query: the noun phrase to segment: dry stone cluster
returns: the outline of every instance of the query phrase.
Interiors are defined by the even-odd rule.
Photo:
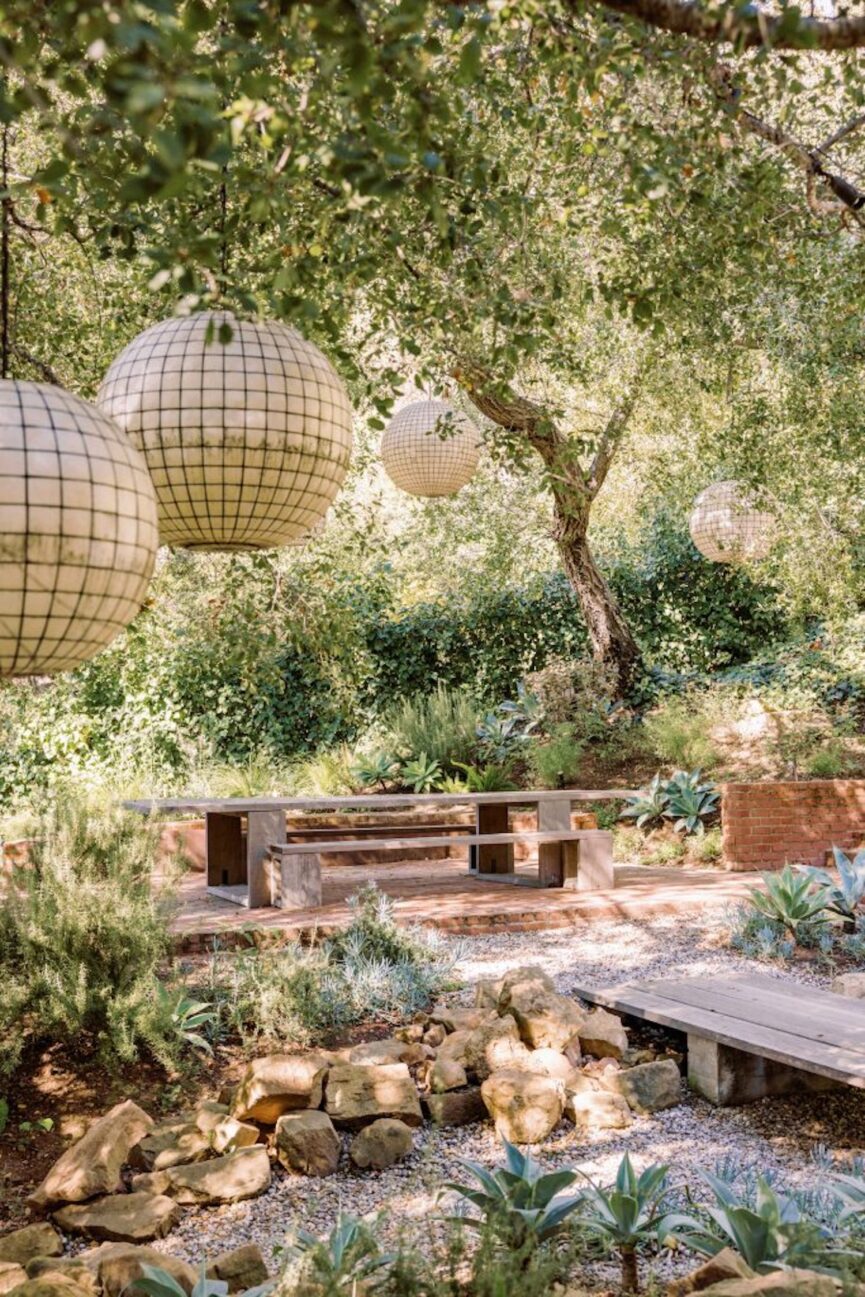
[[[29,1199],[33,1209],[52,1218],[0,1238],[0,1292],[26,1297],[115,1297],[144,1264],[171,1264],[180,1284],[190,1290],[195,1277],[189,1267],[146,1246],[174,1229],[186,1206],[206,1206],[252,1199],[269,1188],[274,1163],[295,1174],[320,1178],[337,1172],[345,1153],[356,1171],[384,1170],[412,1152],[414,1131],[426,1120],[452,1127],[491,1118],[500,1134],[513,1143],[534,1144],[546,1139],[563,1118],[583,1129],[626,1127],[634,1114],[650,1113],[680,1102],[681,1081],[677,1061],[631,1050],[620,1018],[601,1009],[589,1010],[558,992],[542,968],[522,967],[497,980],[478,983],[473,1007],[438,1006],[395,1031],[393,1037],[338,1050],[268,1055],[250,1063],[236,1088],[182,1116],[157,1123],[130,1099],[113,1107],[61,1156]],[[231,1292],[261,1282],[267,1273],[259,1249],[246,1246],[213,1261],[211,1273],[229,1281]],[[70,1260],[63,1257],[64,1241],[56,1229],[100,1244]]]

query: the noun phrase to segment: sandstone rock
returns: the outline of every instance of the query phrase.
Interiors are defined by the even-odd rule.
[[[54,1279],[74,1284],[94,1297],[99,1293],[99,1285],[96,1274],[79,1258],[55,1257],[39,1257],[31,1260],[25,1268],[27,1278],[47,1280]]]
[[[351,1141],[349,1156],[352,1163],[360,1169],[384,1170],[411,1153],[413,1146],[411,1129],[401,1120],[390,1118],[381,1118],[364,1127]]]
[[[104,1297],[121,1297],[128,1285],[142,1276],[144,1265],[161,1268],[167,1271],[187,1293],[191,1293],[197,1278],[196,1272],[191,1265],[169,1254],[160,1252],[150,1247],[108,1243],[80,1254],[78,1260],[84,1262],[96,1275]]]
[[[603,1009],[597,1008],[586,1015],[584,1022],[578,1033],[581,1046],[585,1052],[601,1057],[621,1058],[627,1049],[628,1045],[626,1032],[619,1018]]]
[[[341,1141],[328,1114],[317,1110],[310,1110],[282,1115],[276,1126],[276,1147],[278,1160],[287,1170],[306,1175],[321,1177],[337,1172],[340,1157]]]
[[[444,1025],[437,1023],[428,1028],[425,1033],[423,1039],[424,1044],[436,1049],[443,1043],[447,1034]]]
[[[403,1046],[403,1051],[399,1061],[405,1063],[408,1067],[418,1066],[424,1063],[431,1057],[435,1057],[435,1051],[430,1047],[423,1043],[416,1043]]]
[[[476,984],[475,993],[475,1007],[481,1011],[497,1010],[498,1000],[502,986],[502,979],[482,979]]]
[[[486,1116],[486,1110],[481,1094],[480,1087],[474,1086],[466,1089],[441,1093],[432,1093],[424,1097],[424,1107],[431,1121],[438,1126],[459,1126],[483,1120]]]
[[[396,1117],[411,1126],[421,1125],[422,1117],[417,1091],[406,1064],[398,1063],[375,1065],[340,1064],[331,1068],[326,1083],[325,1110],[336,1125],[352,1129],[358,1129],[381,1117]]]
[[[420,1043],[423,1039],[426,1030],[423,1024],[418,1022],[413,1022],[397,1029],[394,1033],[395,1038],[406,1043]]]
[[[209,1100],[201,1103],[197,1109],[190,1115],[189,1120],[201,1130],[207,1132],[216,1129],[226,1117],[230,1116],[230,1108],[228,1104],[217,1101]]]
[[[682,1100],[681,1075],[675,1061],[668,1059],[643,1064],[614,1074],[615,1086],[632,1110],[643,1116],[680,1104]]]
[[[702,1290],[713,1297],[830,1297],[837,1296],[837,1289],[834,1281],[828,1276],[811,1271],[791,1269],[745,1278],[725,1280]]]
[[[528,1071],[538,1075],[542,1075],[556,1078],[566,1083],[574,1073],[575,1069],[566,1055],[552,1048],[539,1048],[528,1052],[524,1060],[511,1064],[519,1070]]]
[[[447,1034],[460,1030],[473,1030],[479,1026],[485,1015],[485,1009],[453,1006],[438,1004],[431,1009],[430,1017],[433,1024],[442,1026]],[[497,995],[496,1000],[487,1007],[491,1008],[496,1007]]]
[[[570,1092],[566,1096],[563,1114],[582,1130],[619,1129],[628,1127],[632,1122],[631,1112],[627,1102],[622,1096],[602,1090],[588,1090],[580,1092]]]
[[[471,1031],[463,1029],[458,1029],[449,1034],[437,1051],[437,1059],[442,1061],[446,1059],[456,1061],[465,1066],[467,1044],[471,1036]]]
[[[509,994],[516,986],[527,987],[534,987],[552,993],[556,990],[554,981],[543,968],[537,965],[518,966],[505,974],[499,983],[499,994],[497,1007],[501,1009],[507,1006]]]
[[[252,1123],[242,1122],[235,1118],[226,1115],[220,1123],[211,1130],[207,1132],[213,1152],[219,1154],[252,1146],[259,1141],[260,1133],[258,1127]]]
[[[231,1115],[241,1121],[251,1120],[271,1125],[285,1112],[301,1109],[317,1108],[321,1105],[323,1082],[331,1060],[319,1053],[304,1054],[282,1054],[266,1056],[253,1061],[247,1068],[234,1096]]]
[[[469,1035],[465,1043],[464,1065],[468,1073],[474,1074],[480,1082],[496,1071],[504,1070],[525,1059],[528,1052],[526,1047],[520,1039],[517,1024],[511,1016],[502,1018],[494,1017],[484,1022]]]
[[[510,1070],[502,1070],[488,1077],[481,1087],[482,1098],[489,1114],[495,1122],[497,1132],[512,1143],[534,1144],[548,1137],[562,1117],[564,1092],[561,1082],[551,1078]]]
[[[0,1294],[5,1294],[26,1283],[28,1279],[28,1274],[22,1265],[11,1261],[0,1261]]]
[[[408,1047],[407,1043],[396,1039],[386,1039],[358,1044],[351,1049],[348,1056],[348,1062],[361,1065],[373,1065],[383,1063],[396,1063],[404,1061],[403,1055]]]
[[[155,1195],[166,1195],[170,1184],[168,1170],[161,1170],[152,1172],[144,1172],[131,1176],[131,1192]]]
[[[92,1239],[128,1242],[142,1242],[161,1237],[176,1225],[182,1214],[178,1203],[165,1196],[138,1192],[127,1194],[123,1193],[105,1196],[86,1203],[64,1206],[54,1213],[54,1220],[65,1232],[83,1235]]]
[[[503,985],[499,1001],[499,1014],[512,1016],[517,1023],[521,1039],[532,1048],[549,1047],[560,1051],[576,1038],[587,1017],[586,1012],[574,1001],[550,989],[538,977]]]
[[[429,1088],[436,1093],[440,1093],[465,1087],[468,1083],[466,1071],[462,1064],[455,1060],[444,1058],[438,1058],[432,1065],[428,1076]]]
[[[271,1180],[270,1162],[266,1148],[262,1145],[255,1145],[204,1162],[171,1168],[158,1174],[166,1176],[163,1192],[171,1200],[185,1205],[237,1202],[258,1196],[268,1188]]]
[[[111,1194],[120,1186],[120,1170],[128,1158],[130,1151],[153,1127],[153,1120],[130,1099],[114,1106],[111,1110],[92,1124],[83,1137],[64,1152],[28,1200],[34,1207],[43,1208],[60,1203],[78,1203],[101,1194]]]
[[[850,998],[865,998],[865,973],[850,972],[836,977],[831,984],[831,991]]]
[[[162,1170],[173,1166],[202,1160],[210,1152],[211,1142],[209,1134],[201,1130],[196,1123],[174,1123],[163,1127],[156,1127],[130,1153],[130,1164],[149,1170]]]
[[[33,1258],[61,1256],[63,1252],[63,1240],[49,1222],[38,1222],[13,1231],[0,1237],[0,1262],[9,1262],[24,1266]]]
[[[66,1277],[54,1275],[32,1279],[27,1279],[12,1289],[6,1290],[15,1293],[16,1297],[90,1297],[88,1290],[81,1288]]]
[[[229,1294],[238,1293],[268,1282],[269,1274],[260,1249],[256,1244],[246,1244],[217,1256],[206,1268],[206,1274],[208,1278],[220,1280],[227,1283]]]
[[[698,1292],[729,1279],[751,1278],[754,1274],[739,1254],[731,1248],[724,1248],[689,1274],[667,1284],[667,1297],[687,1297],[687,1294]]]

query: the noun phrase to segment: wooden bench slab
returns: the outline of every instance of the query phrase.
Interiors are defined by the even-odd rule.
[[[684,1032],[688,1036],[689,1082],[715,1103],[733,1103],[785,1092],[805,1084],[803,1073],[829,1081],[865,1089],[865,1003],[830,992],[750,972],[736,975],[653,980],[604,988],[587,986],[575,988],[579,997],[614,1011]]]
[[[369,839],[364,842],[364,849],[408,849],[413,848],[460,845],[533,844],[578,841],[607,833],[603,830],[586,829],[562,831],[485,834],[477,834],[467,830],[439,836]],[[357,841],[344,840],[340,841],[323,840],[315,842],[282,842],[271,844],[271,852],[281,854],[329,854],[357,850]]]

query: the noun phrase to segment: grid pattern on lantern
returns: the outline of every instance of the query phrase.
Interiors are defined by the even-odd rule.
[[[394,414],[382,438],[380,454],[384,468],[395,485],[407,493],[420,496],[441,496],[455,493],[470,480],[477,466],[480,451],[478,431],[468,418],[444,402],[436,400],[422,400],[405,406]]]
[[[252,549],[274,547],[302,536],[323,517],[341,487],[349,462],[352,440],[352,413],[345,387],[324,355],[296,331],[278,322],[259,324],[239,321],[227,313],[209,312],[158,323],[133,340],[111,365],[97,396],[100,407],[118,421],[144,453],[156,489],[162,543],[208,549]],[[223,345],[216,336],[222,323],[230,324],[232,339]]]
[[[120,429],[90,404],[58,387],[22,381],[0,381],[0,672],[5,676],[48,674],[68,669],[92,657],[132,620],[141,607],[153,569],[158,544],[156,505],[153,488],[143,460]]]
[[[763,559],[769,554],[774,539],[775,521],[774,516],[756,508],[748,494],[736,481],[726,480],[712,485],[699,494],[694,504],[689,523],[690,533],[695,545],[706,558],[716,562],[738,563]]]

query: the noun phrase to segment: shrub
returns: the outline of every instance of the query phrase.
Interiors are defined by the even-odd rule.
[[[723,852],[721,828],[714,827],[695,839],[689,849],[689,854],[695,859],[703,863],[712,863],[721,859]]]
[[[604,717],[609,709],[614,693],[614,682],[611,668],[589,657],[567,659],[553,656],[540,671],[529,674],[526,685],[538,698],[546,725],[554,725],[577,721],[581,717]]]
[[[371,883],[349,900],[354,913],[348,928],[316,947],[306,947],[294,942],[272,949],[249,949],[236,954],[217,953],[210,966],[212,994],[221,1007],[226,1022],[248,1042],[261,1039],[279,1042],[308,1043],[326,1031],[371,1018],[401,1018],[427,1005],[448,983],[459,951],[434,931],[399,927],[393,918],[393,903]]]
[[[681,768],[688,769],[710,767],[717,763],[717,754],[707,732],[710,722],[707,716],[704,697],[692,693],[684,697],[671,697],[662,702],[644,718],[644,732],[648,742],[659,761]]]
[[[578,779],[585,746],[575,735],[574,725],[558,724],[553,729],[549,737],[532,744],[527,751],[527,762],[534,784],[551,789],[567,787]]]
[[[437,763],[443,770],[452,771],[461,762],[472,763],[478,746],[477,736],[478,708],[465,689],[452,689],[440,684],[434,690],[408,698],[390,707],[382,716],[381,727],[386,737],[387,748],[405,759],[418,759],[423,753],[430,762]]]
[[[116,811],[94,818],[68,798],[42,825],[31,867],[15,871],[0,911],[0,968],[4,989],[0,1012],[3,1070],[12,1071],[26,1042],[60,1041],[73,1054],[97,1053],[104,1063],[130,1062],[147,1050],[167,1066],[177,1061],[182,1026],[173,997],[158,994],[157,970],[169,951],[169,936],[163,904],[153,897],[150,880],[155,838],[139,819]]]

